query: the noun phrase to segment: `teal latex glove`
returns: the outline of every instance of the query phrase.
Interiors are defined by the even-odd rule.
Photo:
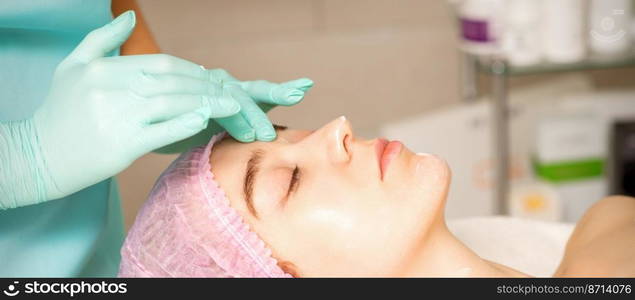
[[[276,138],[276,133],[271,123],[266,115],[266,111],[277,105],[283,105],[287,106],[297,104],[304,96],[305,92],[313,86],[313,82],[309,79],[304,78],[280,84],[275,84],[263,80],[242,82],[235,79],[225,71],[221,69],[210,70],[210,80],[221,85],[231,98],[235,99],[239,103],[241,107],[239,114],[223,118],[216,118],[214,121],[225,129],[236,139],[243,142],[250,142],[256,139],[262,141],[271,141]]]
[[[228,117],[212,119],[206,129],[192,137],[180,142],[155,150],[160,153],[179,153],[208,142],[213,135],[225,130],[238,141],[245,142],[250,142],[255,140],[268,141],[275,139],[276,133],[266,115],[268,111],[279,105],[288,106],[296,104],[303,98],[305,93],[314,85],[312,80],[303,78],[279,84],[272,83],[264,80],[240,82],[221,69],[210,70],[210,80],[224,86],[224,91],[241,104],[241,110],[238,114]]]
[[[0,123],[0,209],[22,206],[66,196],[117,174],[142,155],[156,149],[191,137],[207,127],[209,118],[224,118],[237,115],[247,99],[233,99],[245,94],[236,89],[244,83],[228,83],[227,88],[213,78],[214,72],[202,68],[196,64],[165,54],[110,57],[105,56],[115,50],[130,36],[135,24],[134,13],[128,11],[103,27],[92,31],[56,69],[48,96],[32,118],[26,120]],[[239,120],[228,125],[235,124],[242,130]]]

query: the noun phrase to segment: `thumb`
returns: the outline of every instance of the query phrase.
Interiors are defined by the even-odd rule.
[[[128,38],[132,32],[135,26],[136,20],[134,11],[129,10],[116,18],[108,24],[92,31],[84,38],[68,57],[70,59],[83,63],[87,63],[96,58],[103,57],[123,44]]]

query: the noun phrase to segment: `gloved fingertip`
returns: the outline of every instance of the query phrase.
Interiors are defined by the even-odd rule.
[[[272,135],[268,135],[260,136],[256,139],[259,141],[268,142],[275,140],[276,136],[275,133]]]
[[[266,127],[264,126],[259,128],[259,130],[256,130],[256,138],[260,141],[273,141],[276,137],[276,133],[272,126],[268,126]]]
[[[295,104],[299,102],[304,96],[304,92],[302,90],[298,89],[293,89],[288,92],[285,97],[286,103],[287,104]]]
[[[298,89],[304,92],[308,91],[309,89],[313,87],[314,83],[311,79],[307,78],[303,78],[294,80],[281,84],[281,85],[286,87]]]
[[[302,78],[298,80],[298,83],[303,86],[306,87],[310,88],[311,87],[315,84],[314,83],[311,79],[307,78]]]
[[[313,87],[314,83],[311,79],[307,78],[303,78],[296,81],[295,87],[305,92],[309,90],[309,89]]]
[[[255,139],[256,135],[255,130],[251,129],[243,133],[242,134],[240,139],[238,139],[242,142],[253,142]]]
[[[134,27],[134,26],[136,22],[136,15],[134,11],[132,10],[128,10],[120,15],[112,21],[111,21],[110,25],[116,25],[122,23],[126,24],[127,26],[125,27]]]

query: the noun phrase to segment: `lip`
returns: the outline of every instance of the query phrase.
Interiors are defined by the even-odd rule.
[[[380,177],[383,182],[383,180],[389,165],[392,161],[400,152],[403,146],[402,142],[396,141],[389,141],[382,138],[377,140],[376,147],[375,145],[378,158],[378,162],[380,171]]]

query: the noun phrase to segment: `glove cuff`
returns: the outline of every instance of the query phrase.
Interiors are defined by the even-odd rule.
[[[47,200],[47,193],[45,177],[43,166],[43,158],[41,157],[37,135],[32,119],[18,121],[0,122],[0,210],[13,208],[40,203]]]

